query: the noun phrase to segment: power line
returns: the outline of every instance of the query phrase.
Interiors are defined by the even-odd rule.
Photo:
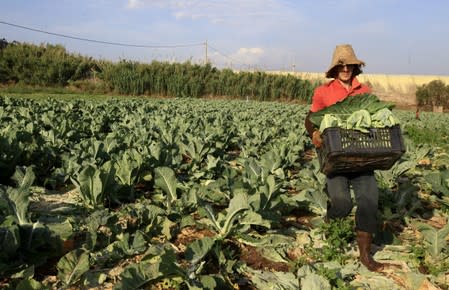
[[[249,66],[249,64],[239,62],[212,46],[207,42],[196,43],[186,44],[164,45],[153,45],[133,44],[129,44],[120,42],[116,42],[104,41],[79,37],[58,33],[51,32],[35,28],[29,27],[8,22],[0,20],[0,24],[2,24],[22,29],[45,34],[66,38],[88,42],[110,45],[126,47],[145,48],[180,48],[185,47],[206,46],[206,60],[207,58],[207,48],[209,47],[216,52],[226,58],[232,61],[235,65],[244,66]]]
[[[102,41],[98,40],[91,39],[72,36],[58,33],[50,32],[34,28],[28,27],[7,22],[0,20],[0,24],[7,25],[27,30],[56,36],[66,38],[96,43],[111,45],[128,47],[147,48],[174,48],[187,47],[202,46],[206,43],[179,44],[173,45],[151,45],[133,44],[129,44],[117,42]]]
[[[227,55],[223,53],[219,50],[211,46],[209,45],[211,44],[207,44],[210,48],[217,52],[224,57],[232,61],[236,64],[242,66],[242,65],[246,65],[249,66],[249,64],[241,63],[232,58]]]

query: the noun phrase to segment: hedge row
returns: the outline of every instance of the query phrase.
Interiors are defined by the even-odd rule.
[[[5,44],[3,41],[0,50],[0,83],[19,83],[27,85],[50,86],[62,86],[67,85],[69,81],[74,80],[89,78],[91,74],[91,70],[97,68],[96,62],[93,59],[68,53],[64,47],[60,45],[42,45],[38,46],[30,44],[14,42]]]
[[[108,61],[101,61],[79,55],[68,53],[63,46],[46,44],[36,45],[16,42],[8,43],[4,41],[0,47],[0,83],[8,83],[50,87],[59,86],[74,86],[91,92],[99,90],[103,93],[116,93],[126,95],[157,95],[164,96],[187,97],[222,96],[237,98],[249,98],[257,100],[297,100],[309,102],[317,84],[289,75],[274,75],[261,72],[237,72],[227,69],[220,70],[208,64],[204,65],[193,64],[189,62],[182,63],[154,62],[148,64],[124,60],[115,63]]]

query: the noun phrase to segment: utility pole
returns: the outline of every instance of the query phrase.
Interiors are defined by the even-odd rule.
[[[208,50],[207,39],[204,44],[205,44],[205,66],[208,62]]]

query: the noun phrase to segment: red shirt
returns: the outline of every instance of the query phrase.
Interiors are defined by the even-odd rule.
[[[317,112],[342,100],[349,96],[351,96],[359,94],[370,93],[371,89],[366,85],[362,84],[354,77],[352,81],[351,89],[347,90],[339,81],[335,79],[327,83],[322,85],[315,89],[314,94],[312,98],[311,112]]]

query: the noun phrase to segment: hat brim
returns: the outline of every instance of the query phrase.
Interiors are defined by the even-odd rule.
[[[358,65],[360,69],[360,67],[365,66],[365,62],[362,61],[357,59],[357,60],[352,61],[345,63],[338,63],[331,65],[328,69],[325,74],[326,78],[334,78],[334,73],[333,73],[335,68],[340,65]],[[353,75],[355,76],[361,73],[361,70],[359,69],[357,74]]]

